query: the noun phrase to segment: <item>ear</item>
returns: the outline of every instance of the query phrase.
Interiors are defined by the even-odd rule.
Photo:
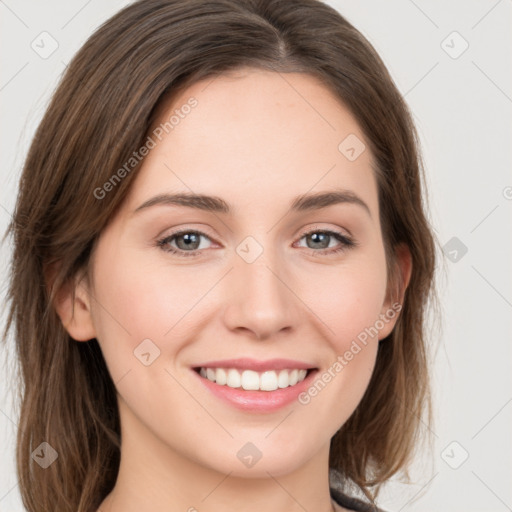
[[[72,338],[77,341],[87,341],[96,337],[96,333],[92,319],[89,286],[85,278],[80,279],[76,278],[72,283],[65,283],[57,293],[54,304],[57,313],[61,320],[64,327]]]
[[[388,285],[385,300],[381,310],[380,318],[384,325],[382,329],[379,329],[379,340],[386,338],[392,331],[399,317],[399,313],[402,309],[405,292],[409,284],[412,272],[412,257],[409,249],[407,245],[402,243],[398,245],[395,251],[396,264],[394,270],[388,278]]]

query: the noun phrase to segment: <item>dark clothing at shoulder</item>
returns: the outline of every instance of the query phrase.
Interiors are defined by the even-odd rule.
[[[336,503],[345,508],[352,511],[357,512],[386,512],[371,503],[366,503],[356,498],[351,497],[335,489],[331,488],[330,491],[331,497]]]

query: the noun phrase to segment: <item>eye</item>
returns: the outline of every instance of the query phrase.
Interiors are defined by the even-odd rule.
[[[197,256],[199,251],[206,248],[201,245],[201,238],[211,239],[206,234],[199,231],[183,230],[174,233],[164,238],[157,241],[157,245],[163,250],[180,256],[190,257],[191,256]],[[175,242],[175,246],[171,245]]]
[[[299,240],[306,239],[307,248],[310,249],[313,255],[328,255],[341,252],[357,245],[353,239],[339,232],[330,230],[312,230],[302,235]],[[185,257],[195,257],[200,255],[200,251],[206,248],[201,243],[202,238],[211,240],[209,236],[200,231],[192,230],[182,230],[171,234],[157,241],[157,246],[166,252]]]
[[[357,245],[353,239],[339,232],[330,230],[312,230],[302,235],[301,240],[306,239],[306,247],[312,250],[313,255],[334,254],[346,250]]]

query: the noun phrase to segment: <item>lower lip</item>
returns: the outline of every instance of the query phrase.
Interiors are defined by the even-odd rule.
[[[310,370],[304,380],[294,385],[272,391],[247,391],[240,388],[232,388],[226,385],[219,385],[203,377],[196,371],[192,370],[195,375],[199,378],[203,385],[216,396],[225,401],[236,408],[246,411],[259,412],[264,413],[278,410],[298,400],[298,396],[308,388],[318,370]]]

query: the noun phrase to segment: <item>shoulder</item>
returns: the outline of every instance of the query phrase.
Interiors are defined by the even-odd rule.
[[[336,503],[348,510],[356,512],[386,512],[374,505],[374,504],[365,502],[356,498],[351,497],[345,494],[338,490],[332,488],[330,489],[331,497]]]

